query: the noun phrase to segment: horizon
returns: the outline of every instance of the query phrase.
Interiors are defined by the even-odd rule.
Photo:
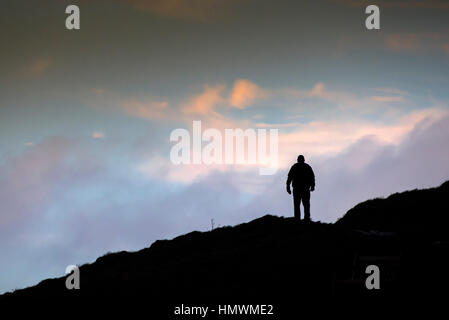
[[[0,225],[0,293],[37,284],[40,280],[63,275],[67,265],[89,263],[108,252],[140,250],[158,239],[166,239],[195,230],[210,230],[212,218],[216,226],[234,225],[266,215],[293,216],[293,199],[285,190],[286,174],[301,153],[316,173],[316,188],[311,197],[311,215],[313,221],[334,222],[354,206],[363,201],[407,190],[437,187],[449,179],[449,5],[443,1],[420,2],[404,0],[380,1],[380,30],[366,30],[365,4],[347,0],[296,1],[242,0],[198,0],[193,7],[185,0],[174,1],[170,7],[162,1],[135,0],[91,1],[42,0],[38,3],[21,0],[3,0],[0,15],[0,37],[3,49],[0,53],[0,197],[1,208]],[[226,129],[278,131],[275,174],[262,175],[259,170],[267,164],[259,159],[250,163],[251,147],[241,147],[248,162],[195,163],[195,157],[203,154],[206,143],[193,140],[187,153],[192,163],[177,164],[169,157],[176,141],[170,139],[173,131],[183,127],[192,137],[195,132],[194,121],[201,121],[202,128],[225,138]],[[80,7],[80,30],[67,30],[65,7],[74,3]]]

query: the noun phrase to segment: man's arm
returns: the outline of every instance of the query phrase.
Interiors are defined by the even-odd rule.
[[[310,170],[311,184],[311,191],[314,191],[315,187],[315,176],[312,168],[309,165]]]
[[[286,183],[286,189],[289,194],[291,194],[291,190],[290,187],[293,177],[293,165],[289,171]]]

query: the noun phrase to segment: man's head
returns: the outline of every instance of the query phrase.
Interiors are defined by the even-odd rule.
[[[297,162],[300,163],[304,163],[305,161],[305,159],[303,155],[299,155],[297,159]]]

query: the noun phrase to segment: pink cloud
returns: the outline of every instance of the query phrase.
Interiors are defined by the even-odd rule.
[[[443,118],[449,114],[445,110],[437,108],[430,108],[412,112],[399,118],[396,122],[389,124],[384,124],[372,123],[365,121],[342,121],[312,122],[304,125],[297,130],[289,133],[281,134],[279,138],[280,144],[279,148],[280,152],[279,162],[281,167],[289,163],[298,151],[315,156],[334,154],[340,153],[357,141],[365,137],[371,137],[380,143],[386,145],[398,145],[406,135],[412,131],[419,124],[428,126]]]
[[[290,124],[297,127],[295,131],[287,132],[279,131],[279,168],[284,169],[291,165],[292,159],[296,158],[298,153],[303,153],[312,157],[335,156],[344,152],[352,145],[358,141],[368,137],[381,145],[389,145],[396,146],[400,144],[406,136],[418,126],[427,127],[449,114],[444,109],[430,108],[412,112],[389,124],[375,123],[361,120],[357,121],[319,121],[302,124]],[[152,156],[138,166],[137,170],[152,179],[156,178],[189,184],[216,171],[221,172],[256,172],[261,165],[259,163],[253,164],[239,164],[229,165],[225,164],[211,165],[202,164],[176,165],[171,164],[168,157]],[[203,130],[208,128],[204,125]]]
[[[29,146],[23,154],[7,161],[0,169],[0,199],[4,213],[0,217],[0,228],[7,228],[13,225],[19,225],[25,223],[27,219],[40,212],[42,207],[46,205],[57,188],[55,179],[59,177],[58,174],[65,176],[74,171],[64,171],[65,163],[69,156],[70,151],[74,146],[73,141],[64,138],[54,137],[46,140],[40,143]]]

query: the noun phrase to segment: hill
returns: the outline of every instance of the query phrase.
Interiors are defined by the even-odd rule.
[[[385,199],[370,200],[357,205],[334,224],[317,222],[307,223],[299,222],[294,219],[269,215],[232,227],[221,227],[208,232],[195,231],[169,240],[158,240],[149,247],[136,252],[123,251],[102,256],[93,263],[80,266],[81,290],[66,290],[64,277],[44,280],[35,286],[2,295],[0,301],[22,298],[81,299],[100,299],[104,301],[119,297],[121,301],[145,300],[164,314],[178,304],[197,303],[276,303],[284,306],[284,312],[300,301],[319,299],[381,299],[385,301],[405,292],[409,295],[419,294],[430,285],[432,290],[438,287],[447,266],[447,234],[443,232],[448,226],[447,209],[449,182],[437,188],[411,191],[392,195]],[[367,266],[375,264],[381,271],[381,290],[367,290],[365,283]],[[426,275],[423,280],[419,275]]]
[[[336,225],[343,225],[352,228],[364,230],[376,230],[397,232],[426,234],[430,239],[437,240],[448,239],[449,233],[446,231],[449,224],[449,180],[438,187],[422,190],[413,190],[394,194],[385,199],[375,199],[366,201],[357,205],[351,209],[341,218],[337,221]]]

